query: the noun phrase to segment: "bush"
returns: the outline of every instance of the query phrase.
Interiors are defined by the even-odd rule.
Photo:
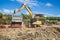
[[[57,21],[51,21],[48,23],[53,24],[57,24]]]
[[[0,40],[12,40],[6,36],[0,35]]]

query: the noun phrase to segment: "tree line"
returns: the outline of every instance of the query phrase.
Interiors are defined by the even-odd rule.
[[[12,19],[12,15],[7,15],[0,12],[0,24],[3,24],[1,23],[6,24],[10,24]],[[60,21],[60,17],[40,17],[41,22],[42,21],[49,20],[52,22]],[[21,16],[23,17],[23,21],[29,23],[30,21],[31,16],[27,14],[23,14],[22,12]]]

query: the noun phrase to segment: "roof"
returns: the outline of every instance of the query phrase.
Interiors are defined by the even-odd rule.
[[[41,14],[35,14],[35,16],[38,16],[43,17],[45,15]]]

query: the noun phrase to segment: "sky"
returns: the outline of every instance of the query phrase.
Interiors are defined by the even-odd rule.
[[[33,13],[34,14],[44,14],[46,16],[60,16],[60,0],[0,0],[0,12],[2,12],[4,14],[13,14],[13,11],[16,9],[18,9],[25,3],[29,6]],[[21,12],[17,12],[17,14],[26,13],[24,14],[29,14],[27,10],[24,8]]]

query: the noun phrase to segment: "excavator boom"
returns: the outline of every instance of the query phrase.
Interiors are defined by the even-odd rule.
[[[24,8],[26,8],[29,13],[33,19],[34,17],[34,16],[31,10],[26,4],[25,2],[21,7],[21,8],[14,10],[14,13],[19,12]]]

